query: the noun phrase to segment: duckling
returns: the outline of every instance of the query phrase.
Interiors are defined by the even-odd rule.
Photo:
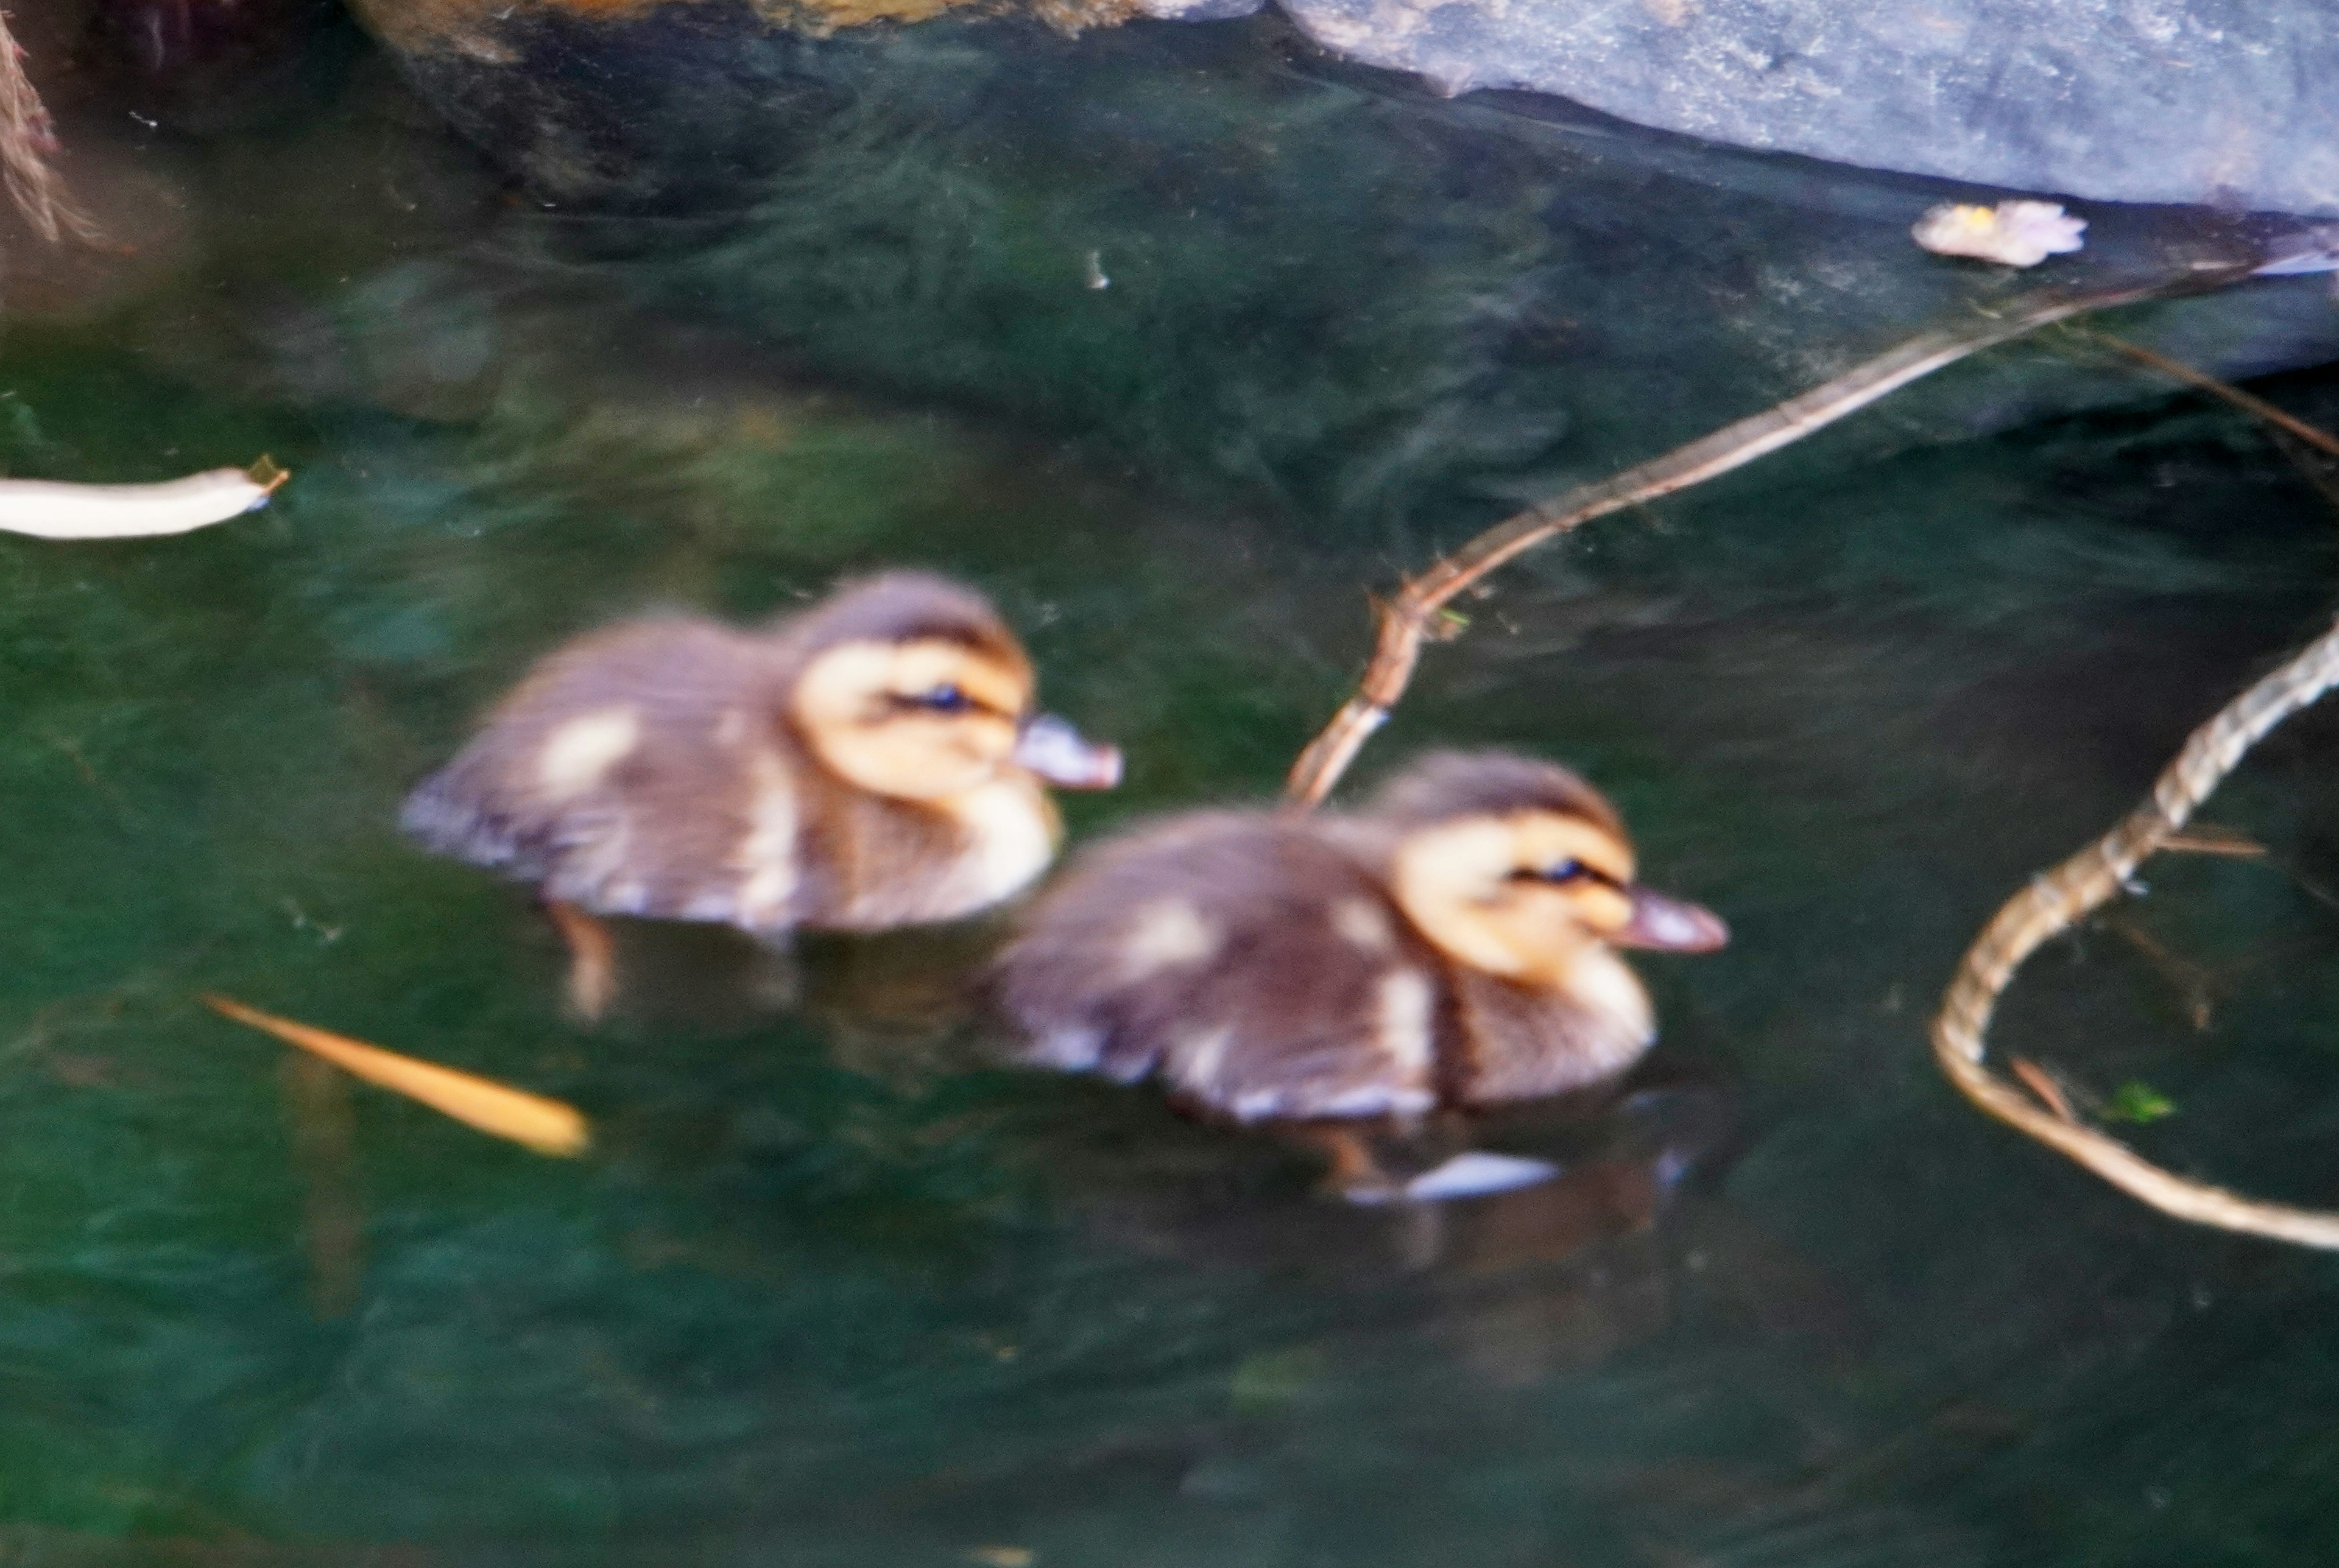
[[[1707,952],[1727,942],[1727,928],[1711,911],[1638,885],[1633,850],[1615,809],[1577,774],[1546,762],[1490,752],[1432,754],[1411,765],[1355,817],[1218,811],[1175,816],[1089,853],[1038,905],[997,966],[1001,1002],[1029,1039],[1024,1060],[1130,1081],[1153,1073],[1181,1102],[1239,1120],[1349,1125],[1560,1093],[1614,1078],[1647,1050],[1656,1033],[1650,998],[1617,948]],[[1535,1177],[1482,1154],[1428,1173],[1413,1196],[1457,1195]],[[1352,1137],[1331,1140],[1335,1180],[1360,1198],[1387,1191],[1371,1155]]]
[[[577,958],[580,1011],[598,1011],[587,968],[607,965],[607,942],[585,912],[726,923],[767,939],[804,927],[864,932],[959,918],[1003,901],[1027,886],[1052,860],[1061,826],[1044,786],[1109,787],[1119,780],[1120,754],[1033,710],[1034,674],[1021,644],[981,595],[931,575],[901,571],[846,584],[815,606],[752,631],[679,616],[642,620],[588,634],[548,656],[489,715],[475,738],[406,800],[400,823],[426,847],[538,884]]]

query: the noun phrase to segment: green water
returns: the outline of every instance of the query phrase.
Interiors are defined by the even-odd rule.
[[[859,319],[797,337],[737,329],[768,301],[710,251],[579,261],[378,68],[362,63],[291,123],[117,148],[180,183],[193,240],[128,295],[79,318],[16,318],[0,340],[0,459],[12,474],[134,479],[272,454],[297,476],[268,511],[179,541],[84,547],[0,541],[0,1563],[635,1563],[1591,1564],[2308,1563],[2327,1561],[2339,1464],[2330,1262],[2166,1223],[1966,1109],[1931,1069],[1923,1023],[1964,942],[2007,892],[2125,812],[2190,725],[2328,615],[2333,506],[2245,420],[2146,387],[2114,410],[1886,455],[1851,431],[1662,507],[1607,520],[1512,573],[1425,672],[1363,773],[1430,743],[1500,743],[1571,760],[1616,796],[1653,878],[1726,913],[1737,940],[1717,957],[1648,962],[1667,1033],[1635,1099],[1607,1113],[1529,1109],[1485,1129],[1489,1144],[1570,1161],[1566,1182],[1424,1220],[1327,1205],[1304,1162],[1268,1140],[1179,1120],[1147,1091],[991,1069],[959,995],[986,934],[808,947],[794,973],[736,943],[633,932],[646,998],[600,1029],[563,1016],[558,941],[520,892],[401,843],[395,804],[529,659],[568,633],[653,604],[756,616],[869,564],[922,563],[982,584],[1028,634],[1051,705],[1128,748],[1129,786],[1071,809],[1076,838],[1140,812],[1265,794],[1338,696],[1365,645],[1364,594],[1493,513],[1484,477],[1633,459],[1632,384],[1559,378],[1593,431],[1460,449],[1469,422],[1355,420],[1356,380],[1325,390],[1325,431],[1195,475],[1196,422],[1165,410],[1154,444],[985,405],[1016,361],[988,328],[918,316],[934,395],[905,393],[910,349]],[[2178,1110],[2132,1136],[2165,1162],[2299,1202],[2337,1194],[2338,716],[2307,715],[2266,745],[2211,811],[2270,856],[2155,863],[2147,894],[2036,960],[2001,1019],[1999,1041],[2101,1095],[2147,1083]],[[571,1100],[597,1122],[590,1159],[542,1160],[380,1093],[287,1069],[279,1047],[201,1010],[206,990]],[[1258,370],[1200,335],[1163,363],[1179,388]],[[2260,389],[2307,418],[2339,423],[2339,381],[2306,371]],[[1066,404],[1063,340],[1031,344],[1031,407]],[[1349,242],[1328,199],[1285,232]],[[1307,411],[1307,379],[1280,369],[1271,412]],[[1205,305],[1231,296],[1201,273],[1168,295]],[[1645,1200],[1657,1165],[1689,1169],[1669,1200]]]

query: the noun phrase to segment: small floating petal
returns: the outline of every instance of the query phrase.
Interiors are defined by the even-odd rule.
[[[263,505],[289,475],[263,458],[249,470],[223,468],[169,482],[141,485],[100,486],[45,481],[0,480],[0,529],[50,539],[79,540],[174,535],[226,520]]]
[[[1929,210],[1912,229],[1912,235],[1922,248],[1939,254],[1977,258],[2017,267],[2035,266],[2050,255],[2080,251],[2087,221],[2068,216],[2059,203],[2021,200],[1986,206],[1946,203]]]

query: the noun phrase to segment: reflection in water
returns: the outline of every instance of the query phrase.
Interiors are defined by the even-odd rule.
[[[364,1211],[357,1188],[353,1149],[354,1123],[348,1077],[326,1062],[295,1050],[283,1053],[278,1070],[294,1166],[303,1185],[301,1235],[309,1263],[309,1296],[312,1309],[321,1320],[345,1317],[359,1301],[364,1262]]]

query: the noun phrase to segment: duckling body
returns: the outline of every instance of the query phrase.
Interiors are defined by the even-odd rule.
[[[805,613],[752,632],[686,616],[645,620],[590,634],[551,654],[489,715],[472,742],[408,798],[401,824],[426,846],[539,885],[547,898],[598,913],[725,922],[765,936],[804,926],[861,931],[954,919],[1000,902],[1025,887],[1051,860],[1060,830],[1045,782],[1100,785],[1118,774],[1118,754],[1081,743],[1061,722],[1031,715],[1032,673],[1020,645],[981,597],[938,578],[903,572],[851,585]]]
[[[1030,1060],[1061,1069],[1100,1071],[1124,1082],[1156,1074],[1173,1093],[1242,1119],[1415,1114],[1430,1109],[1439,1097],[1437,1038],[1447,1011],[1433,953],[1403,920],[1356,846],[1322,824],[1256,814],[1211,813],[1176,817],[1087,855],[1065,884],[1050,894],[1002,961],[1002,1000],[1032,1040]]]
[[[1721,945],[1727,932],[1709,912],[1633,885],[1630,849],[1613,807],[1566,769],[1499,754],[1440,754],[1416,764],[1360,815],[1305,817],[1224,811],[1174,817],[1091,853],[1043,899],[1000,963],[1001,999],[1031,1040],[1029,1060],[1130,1080],[1156,1074],[1177,1098],[1239,1120],[1411,1118],[1442,1106],[1473,1108],[1578,1089],[1621,1073],[1653,1041],[1653,1015],[1644,989],[1614,949],[1625,944],[1700,951]]]

